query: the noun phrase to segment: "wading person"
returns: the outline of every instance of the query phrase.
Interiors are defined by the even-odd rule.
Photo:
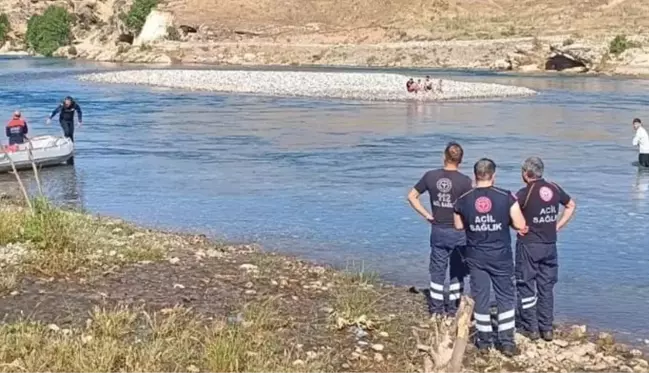
[[[431,248],[429,269],[430,273],[430,289],[429,310],[431,314],[455,314],[462,294],[466,272],[461,253],[465,243],[465,232],[454,228],[453,213],[453,203],[457,198],[471,189],[471,179],[457,170],[463,159],[463,149],[459,144],[452,142],[445,147],[443,168],[432,170],[425,173],[408,195],[408,200],[413,209],[431,224],[430,244]],[[432,213],[429,213],[419,200],[420,194],[429,193]],[[449,264],[450,280],[447,298],[449,302],[445,302],[445,296],[444,285]]]
[[[13,114],[12,119],[7,123],[6,128],[6,136],[8,137],[9,145],[19,144],[23,144],[27,138],[28,129],[27,122],[23,119],[20,111],[15,111]]]
[[[62,103],[58,105],[56,109],[54,109],[48,118],[46,123],[50,124],[52,118],[59,113],[59,121],[65,137],[70,138],[74,143],[74,131],[75,127],[74,122],[75,111],[78,116],[78,122],[79,126],[82,126],[82,111],[80,106],[69,96],[66,96]]]
[[[516,350],[514,338],[515,324],[515,304],[514,267],[509,226],[513,226],[517,230],[525,229],[525,221],[517,201],[511,192],[494,186],[496,166],[492,160],[484,158],[474,164],[475,188],[460,197],[455,204],[454,224],[457,229],[465,229],[466,236],[465,260],[469,269],[471,293],[475,301],[474,315],[477,332],[476,346],[482,350],[489,348],[496,342],[490,316],[490,300],[491,286],[493,285],[498,311],[497,347],[505,356],[513,356]]]
[[[638,160],[639,165],[643,167],[649,167],[649,136],[647,132],[644,128],[640,119],[636,117],[633,121],[633,127],[636,132],[632,142],[633,147],[638,147],[639,151]]]
[[[557,232],[565,226],[573,215],[576,205],[569,195],[557,184],[547,181],[543,178],[544,164],[539,157],[530,157],[522,164],[522,179],[527,185],[516,194],[527,225],[517,236],[516,251],[516,275],[518,299],[518,327],[521,333],[533,340],[538,339],[539,335],[546,341],[550,341],[554,338],[552,326],[554,304],[553,289],[558,279]],[[559,219],[559,205],[564,205],[564,214]]]

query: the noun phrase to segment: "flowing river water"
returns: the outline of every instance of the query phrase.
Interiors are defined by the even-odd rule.
[[[491,156],[499,166],[497,184],[516,191],[521,186],[520,163],[528,155],[539,155],[546,161],[547,177],[561,184],[579,204],[576,217],[560,236],[560,280],[557,286],[556,307],[559,320],[588,323],[600,328],[615,330],[630,340],[649,338],[649,324],[644,313],[649,307],[649,248],[647,244],[649,205],[649,173],[642,173],[630,164],[638,157],[631,145],[631,119],[637,116],[647,120],[649,81],[593,77],[523,76],[463,72],[407,71],[403,73],[526,86],[540,92],[536,97],[447,103],[378,103],[183,92],[157,88],[94,84],[76,80],[74,74],[117,67],[72,61],[21,58],[0,58],[0,110],[9,119],[10,111],[20,107],[29,121],[31,134],[60,134],[58,123],[45,127],[45,118],[65,94],[77,97],[85,115],[84,126],[78,130],[76,166],[46,169],[42,176],[52,198],[77,204],[91,212],[121,217],[154,227],[201,232],[234,241],[254,241],[272,249],[343,267],[350,264],[379,272],[387,280],[426,287],[429,227],[408,206],[404,196],[426,169],[440,166],[442,148],[449,139],[461,142],[466,148],[464,171],[470,173],[472,163],[481,156]],[[3,175],[0,183],[9,183],[12,177]]]

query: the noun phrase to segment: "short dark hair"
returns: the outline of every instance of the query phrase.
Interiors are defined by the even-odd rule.
[[[474,166],[474,174],[476,179],[481,181],[488,180],[492,178],[496,171],[496,165],[494,161],[488,158],[482,158],[476,162]]]
[[[454,164],[458,165],[462,162],[463,158],[463,149],[459,143],[455,142],[449,142],[446,147],[444,151],[445,160]]]
[[[633,120],[633,124],[638,123],[642,124],[641,120],[638,118],[634,118]]]

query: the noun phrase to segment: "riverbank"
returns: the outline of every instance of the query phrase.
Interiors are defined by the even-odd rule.
[[[34,201],[34,213],[11,197],[4,197],[0,213],[0,309],[5,321],[0,327],[0,338],[6,342],[0,352],[0,370],[107,371],[421,371],[425,354],[413,334],[414,329],[425,344],[425,338],[437,328],[448,329],[449,323],[428,319],[423,297],[400,287],[382,283],[376,275],[355,269],[339,270],[264,251],[258,247],[214,242],[201,235],[187,235],[144,229],[118,219],[98,217],[58,208],[43,200]],[[641,352],[614,342],[611,334],[589,335],[585,326],[564,327],[554,342],[531,342],[517,335],[521,354],[511,359],[494,352],[480,357],[470,345],[464,359],[465,371],[649,371]]]
[[[80,80],[102,83],[123,84],[136,84],[193,90],[246,93],[279,96],[319,97],[364,100],[399,101],[412,100],[431,101],[521,96],[533,95],[537,92],[527,88],[495,84],[462,82],[437,79],[431,82],[433,90],[429,92],[410,93],[406,91],[405,86],[408,76],[397,74],[373,73],[344,73],[265,71],[221,71],[181,70],[133,70],[90,74],[78,76]]]

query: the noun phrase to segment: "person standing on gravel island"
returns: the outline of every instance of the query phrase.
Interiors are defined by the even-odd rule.
[[[639,166],[645,167],[649,167],[649,136],[647,132],[644,128],[640,119],[636,117],[633,121],[633,127],[636,132],[634,137],[632,141],[632,146],[638,147],[639,151],[638,160]]]
[[[539,339],[539,334],[545,341],[553,340],[553,316],[554,304],[553,289],[558,279],[557,232],[563,228],[572,217],[576,207],[574,200],[558,185],[543,179],[544,167],[543,161],[537,157],[528,157],[522,165],[522,179],[526,185],[516,193],[520,206],[528,226],[518,234],[516,245],[516,276],[518,299],[517,327],[520,333],[533,340]],[[564,206],[564,214],[559,218],[559,204]]]
[[[51,124],[51,119],[57,114],[59,114],[59,121],[65,137],[70,138],[74,143],[74,131],[75,127],[74,122],[75,111],[78,116],[78,122],[79,126],[82,126],[82,111],[80,106],[76,103],[72,97],[66,96],[62,103],[58,105],[56,109],[53,110],[51,114],[47,119],[47,124]]]
[[[471,190],[471,179],[457,170],[463,159],[463,148],[455,142],[449,142],[444,151],[444,164],[442,168],[426,172],[416,185],[411,190],[407,198],[412,208],[431,224],[430,244],[431,248],[429,269],[430,273],[430,286],[429,309],[430,313],[440,315],[446,313],[452,315],[456,313],[464,287],[464,280],[467,275],[461,252],[464,248],[465,242],[465,233],[460,230],[456,230],[453,225],[453,202],[461,195]],[[432,214],[427,211],[419,200],[420,195],[428,191],[431,203]],[[448,293],[448,301],[445,308],[445,297],[444,286],[447,269],[450,264],[450,283]]]
[[[511,192],[494,186],[496,166],[492,160],[484,158],[474,164],[475,188],[459,197],[454,206],[454,222],[456,228],[465,230],[466,234],[465,260],[469,269],[471,293],[475,301],[474,315],[477,332],[476,346],[483,351],[491,347],[495,341],[491,322],[490,305],[491,286],[493,285],[498,311],[498,342],[496,346],[505,356],[513,356],[516,352],[514,336],[515,326],[515,302],[514,267],[509,226],[513,226],[517,230],[524,230],[525,221],[516,198]]]

